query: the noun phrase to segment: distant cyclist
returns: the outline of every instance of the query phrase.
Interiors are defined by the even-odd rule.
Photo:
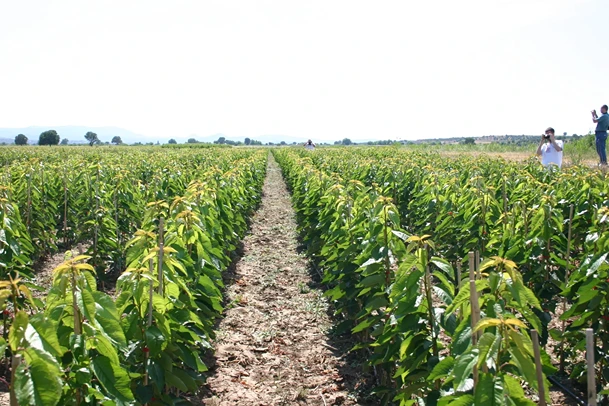
[[[304,145],[305,149],[310,150],[314,150],[316,146],[312,141],[310,138]]]

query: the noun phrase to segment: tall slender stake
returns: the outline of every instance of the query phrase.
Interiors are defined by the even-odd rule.
[[[28,232],[30,232],[31,216],[32,209],[31,184],[31,173],[30,173],[27,179],[27,211],[26,224]]]
[[[572,229],[572,223],[574,211],[574,207],[572,203],[570,206],[570,211],[568,227],[568,235],[566,255],[565,262],[566,260],[565,269],[565,284],[567,284],[569,280],[570,274],[570,253],[571,249]],[[560,362],[559,366],[560,372],[564,372],[565,363],[564,344],[564,335],[566,328],[566,320],[562,320],[562,336],[559,349],[560,355]],[[562,314],[566,313],[566,297],[562,297]]]
[[[540,353],[539,338],[537,330],[531,330],[531,337],[533,345],[534,356],[535,358],[536,372],[538,387],[539,399],[538,406],[546,406],[546,398],[544,382],[543,377],[542,366]]]
[[[148,316],[147,327],[150,327],[152,323],[152,310],[153,308],[152,304],[153,300],[153,284],[152,279],[148,282],[150,283],[149,294],[148,312]],[[148,386],[148,378],[149,378],[147,369],[149,356],[149,351],[144,351],[144,378],[143,380],[144,386]],[[154,266],[152,257],[149,260],[149,271],[152,277],[154,270]]]
[[[16,371],[18,367],[21,363],[21,355],[17,354],[13,354],[11,362],[11,373],[10,396],[10,406],[19,406],[16,395],[14,386],[16,381],[15,376]]]
[[[596,406],[597,404],[595,372],[594,350],[595,346],[594,339],[594,334],[593,329],[589,328],[585,330],[586,338],[586,349],[587,371],[587,384],[588,406]]]
[[[148,317],[147,326],[150,327],[152,323],[153,298],[153,292],[154,292],[152,279],[151,281],[150,279],[149,297],[148,310]],[[152,277],[154,271],[154,267],[153,260],[151,257],[149,260],[149,271]]]
[[[506,186],[506,178],[504,175],[503,179],[502,192],[503,196],[503,200],[504,220],[504,224],[508,223],[507,222],[508,201],[507,197]]]
[[[76,293],[77,288],[76,283],[76,278],[74,273],[74,269],[72,269],[71,279],[72,285],[72,300],[74,324],[74,334],[78,335],[82,334],[81,323],[80,311],[78,308]]]
[[[462,273],[461,262],[459,261],[457,261],[456,266],[456,273],[455,277],[456,279],[456,283],[459,291],[462,288],[464,279],[462,277]]]
[[[474,252],[469,252],[469,273],[470,277],[469,281],[470,287],[471,320],[472,336],[472,344],[476,346],[478,339],[478,333],[473,331],[479,320],[480,313],[476,283],[475,263],[476,261]],[[478,370],[477,366],[474,366],[473,374],[474,376],[474,387],[478,382]]]
[[[63,224],[64,240],[64,244],[67,248],[68,244],[67,223],[68,203],[67,186],[66,173],[65,166],[64,168],[63,180],[64,198],[64,219]]]
[[[425,268],[425,278],[424,283],[427,297],[429,318],[432,340],[432,350],[434,357],[438,357],[438,352],[437,339],[435,331],[435,317],[433,309],[432,297],[431,288],[431,279],[430,268],[428,263]]]
[[[472,280],[472,279],[475,280],[476,279],[475,266],[475,256],[474,252],[470,252],[468,253],[469,265],[469,279]]]
[[[160,296],[164,296],[163,291],[164,293],[163,278],[163,265],[164,243],[164,219],[162,216],[159,220],[159,251],[158,270],[159,292]]]

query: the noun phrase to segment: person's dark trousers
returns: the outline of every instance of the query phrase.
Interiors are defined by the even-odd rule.
[[[596,139],[596,146],[597,152],[599,156],[601,164],[607,164],[606,148],[607,132],[605,131],[600,131],[595,133]]]

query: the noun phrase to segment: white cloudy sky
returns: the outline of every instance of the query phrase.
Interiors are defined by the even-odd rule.
[[[609,45],[609,2],[605,0],[425,0],[377,1],[339,0],[96,1],[26,1],[0,0],[0,127],[69,125],[116,126],[159,138],[222,133],[231,138],[272,134],[330,140],[346,137],[407,139],[494,134],[540,134],[548,125],[560,132],[583,133],[592,128],[589,111],[609,101]]]

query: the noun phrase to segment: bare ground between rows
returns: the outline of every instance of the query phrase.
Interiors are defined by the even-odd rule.
[[[242,256],[235,265],[226,291],[227,309],[218,327],[216,339],[214,343],[215,353],[211,361],[210,375],[200,398],[202,404],[215,406],[238,405],[268,406],[273,405],[358,405],[367,404],[357,398],[356,391],[364,385],[360,366],[349,364],[353,361],[345,354],[353,344],[350,339],[335,337],[328,333],[332,325],[323,291],[311,278],[308,259],[297,251],[298,243],[294,213],[286,186],[278,166],[270,157],[261,206],[253,218],[250,231],[244,239]]]

